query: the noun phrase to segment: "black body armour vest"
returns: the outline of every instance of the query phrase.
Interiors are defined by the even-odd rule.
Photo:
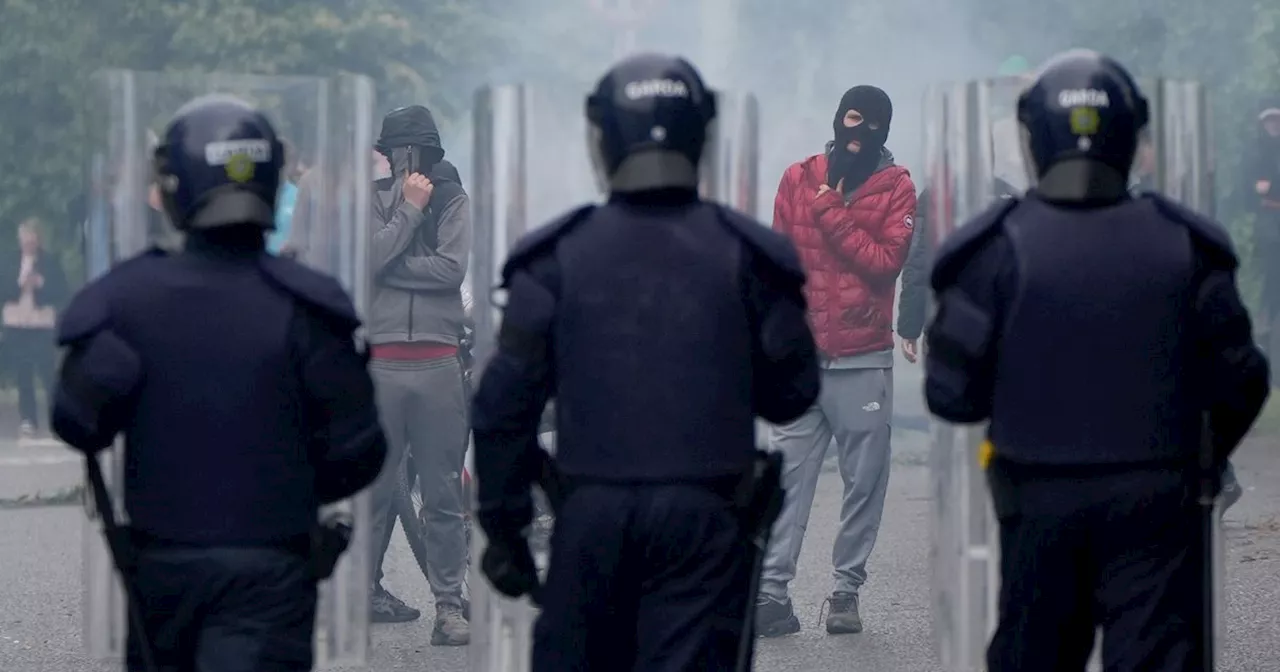
[[[1185,460],[1194,454],[1201,424],[1191,372],[1195,259],[1189,230],[1166,218],[1148,200],[1127,200],[1107,208],[1071,211],[1030,197],[1011,212],[1003,225],[1015,251],[1019,284],[998,345],[998,367],[990,434],[998,455],[1019,462],[1061,465],[1119,464]]]
[[[255,254],[185,253],[141,260],[118,277],[110,300],[113,330],[140,352],[146,353],[145,383],[139,394],[125,452],[125,489],[131,521],[137,530],[170,541],[200,545],[248,545],[278,543],[310,534],[319,504],[301,404],[300,356],[292,342],[291,325],[298,300],[267,281]]]
[[[557,463],[570,476],[621,482],[687,481],[741,474],[749,465],[754,451],[754,419],[752,403],[752,338],[742,284],[746,255],[742,242],[719,217],[713,205],[694,203],[670,206],[610,204],[598,208],[559,241],[555,252],[561,274],[554,342],[557,379]]]

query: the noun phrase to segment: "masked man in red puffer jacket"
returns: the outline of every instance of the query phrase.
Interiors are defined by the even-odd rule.
[[[857,595],[866,578],[866,565],[880,526],[889,475],[893,382],[893,340],[891,327],[896,279],[904,265],[913,232],[917,193],[907,170],[894,164],[892,155],[885,147],[893,111],[889,97],[877,87],[859,86],[846,92],[834,117],[834,139],[827,151],[790,166],[782,177],[775,203],[774,229],[792,238],[809,276],[805,290],[811,324],[823,357],[822,391],[818,403],[796,422],[770,429],[770,447],[784,454],[786,501],[775,527],[763,572],[757,607],[757,633],[770,637],[794,633],[800,629],[786,589],[793,579],[823,459],[834,437],[844,486],[840,525],[833,551],[834,584],[826,626],[829,634],[861,632]]]

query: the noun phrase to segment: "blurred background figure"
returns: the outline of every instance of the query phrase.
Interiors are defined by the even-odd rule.
[[[1144,132],[1140,139],[1130,179],[1131,189],[1137,192],[1157,190],[1156,177],[1156,164],[1157,158],[1155,146],[1148,132]]]
[[[282,141],[285,151],[285,163],[276,207],[275,230],[268,236],[267,249],[273,254],[280,254],[290,239],[291,228],[295,209],[298,199],[300,180],[307,170],[306,164],[302,162],[295,146],[287,141]]]
[[[31,218],[17,226],[19,250],[7,266],[0,298],[3,302],[3,348],[15,377],[18,393],[21,437],[33,437],[41,428],[37,407],[36,380],[38,377],[47,397],[53,388],[55,367],[53,332],[58,313],[67,298],[67,285],[64,271],[59,260],[44,249],[38,220]]]
[[[1254,199],[1256,217],[1253,236],[1255,260],[1261,270],[1262,281],[1262,307],[1272,336],[1268,354],[1275,360],[1277,331],[1276,324],[1280,315],[1280,95],[1264,102],[1258,118],[1258,138],[1254,148],[1253,161],[1246,165],[1246,190]]]

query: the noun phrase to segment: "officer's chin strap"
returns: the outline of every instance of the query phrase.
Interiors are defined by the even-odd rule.
[[[1092,205],[1113,203],[1128,195],[1128,177],[1112,167],[1091,159],[1075,158],[1064,160],[1051,166],[1039,179],[1036,185],[1036,192],[1043,198],[1051,202],[1067,205]]]
[[[90,454],[86,459],[86,472],[109,551],[124,588],[127,610],[144,672],[158,672],[141,607],[139,595],[130,570],[132,566],[130,547],[131,542],[125,536],[126,532],[115,520],[113,504],[110,499],[101,467],[96,456]]]
[[[1202,562],[1202,621],[1203,657],[1201,669],[1205,672],[1214,672],[1216,663],[1216,608],[1216,578],[1214,568],[1215,551],[1214,536],[1217,520],[1215,514],[1215,502],[1219,489],[1220,471],[1209,420],[1209,415],[1205,412],[1203,419],[1202,437],[1198,458],[1198,490],[1197,503],[1201,510]]]

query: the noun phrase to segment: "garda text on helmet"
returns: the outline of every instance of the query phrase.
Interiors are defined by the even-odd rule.
[[[1058,103],[1060,107],[1065,108],[1085,107],[1098,108],[1106,108],[1110,106],[1109,97],[1106,91],[1095,89],[1072,89],[1059,92]]]
[[[268,163],[272,157],[272,149],[270,141],[258,139],[250,139],[248,140],[239,140],[212,142],[205,145],[205,159],[207,164],[211,166],[227,165],[234,156],[245,156],[254,163]]]
[[[682,81],[670,79],[649,79],[629,83],[624,86],[624,96],[630,100],[637,100],[647,98],[688,98],[690,94],[687,85]]]

